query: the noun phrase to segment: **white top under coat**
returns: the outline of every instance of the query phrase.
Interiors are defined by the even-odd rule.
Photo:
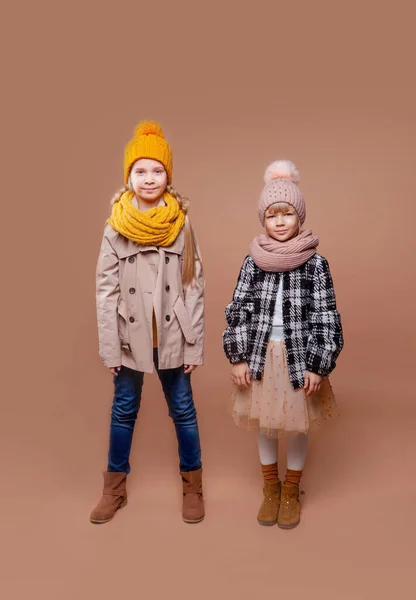
[[[283,327],[283,312],[282,308],[283,300],[283,294],[282,277],[279,283],[276,300],[275,308],[273,318],[273,325],[271,334],[270,339],[275,341],[278,340],[284,340]]]

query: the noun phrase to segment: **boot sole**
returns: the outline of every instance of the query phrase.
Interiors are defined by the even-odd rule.
[[[197,520],[192,520],[184,519],[183,517],[183,521],[188,524],[194,524],[199,523],[204,520],[204,517],[201,518]]]
[[[93,524],[103,524],[108,522],[112,520],[114,517],[117,511],[124,507],[127,503],[127,499],[121,503],[119,507],[118,506],[113,516],[108,519],[104,520],[96,520],[90,519],[90,522]]]

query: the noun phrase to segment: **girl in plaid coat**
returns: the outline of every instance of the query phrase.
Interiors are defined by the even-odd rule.
[[[328,377],[343,346],[342,328],[328,262],[316,252],[319,241],[310,231],[300,231],[306,216],[305,199],[298,186],[300,173],[291,161],[275,161],[266,170],[264,187],[259,200],[259,218],[266,232],[253,240],[249,253],[242,266],[232,301],[226,308],[227,329],[223,332],[223,345],[225,353],[232,365],[233,397],[233,416],[236,424],[248,428],[258,427],[259,456],[264,479],[264,498],[257,517],[260,525],[275,525],[287,529],[297,526],[300,520],[299,485],[307,455],[308,432],[326,418],[336,413],[336,405]],[[282,484],[279,479],[277,467],[278,435],[284,431],[289,432],[286,476]]]

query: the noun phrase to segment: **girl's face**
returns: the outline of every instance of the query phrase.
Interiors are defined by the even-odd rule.
[[[133,191],[138,199],[146,203],[153,204],[159,200],[165,192],[167,185],[167,174],[163,165],[158,161],[151,159],[138,159],[131,168],[129,181]]]
[[[278,241],[283,242],[291,239],[299,234],[299,219],[297,214],[291,205],[285,204],[278,206],[272,206],[268,208],[265,214],[265,228],[269,236]]]

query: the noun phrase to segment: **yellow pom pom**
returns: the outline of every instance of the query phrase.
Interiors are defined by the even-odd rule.
[[[157,122],[153,121],[141,121],[135,128],[134,136],[136,137],[144,135],[155,135],[164,138],[164,133],[162,127]]]

